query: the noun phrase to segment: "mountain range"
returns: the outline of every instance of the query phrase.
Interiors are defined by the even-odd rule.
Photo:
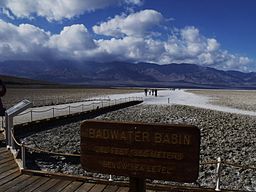
[[[200,66],[195,64],[174,64],[176,63],[162,65],[147,63],[139,63],[135,64],[126,62],[110,62],[106,63],[84,62],[77,62],[66,60],[62,60],[58,61],[6,61],[0,62],[0,74],[18,77],[22,77],[37,80],[57,83],[96,86],[134,86],[167,87],[217,88],[256,88],[256,73],[254,72],[247,73],[236,71],[226,71],[218,70],[213,68]]]

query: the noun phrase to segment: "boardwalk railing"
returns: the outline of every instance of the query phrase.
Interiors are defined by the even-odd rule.
[[[97,97],[97,95],[94,95],[90,96],[83,96],[77,97],[75,98],[71,96],[69,97],[60,97],[62,96],[56,97],[45,97],[45,99],[42,95],[41,99],[36,98],[32,97],[26,97],[22,99],[26,99],[32,102],[34,107],[48,106],[53,105],[58,105],[71,103],[84,102],[90,101],[105,100],[109,100],[109,97],[107,96],[101,96]],[[5,106],[8,108],[20,101],[18,100],[14,100],[10,102],[4,102]]]
[[[222,169],[220,168],[224,165],[231,167],[238,168],[240,168],[244,170],[250,169],[254,171],[256,171],[256,167],[252,166],[245,165],[241,165],[227,161],[222,161],[220,157],[218,157],[217,160],[212,161],[202,162],[201,161],[200,166],[210,165],[214,165],[216,166],[215,177],[215,191],[221,191],[221,187],[220,182],[221,184],[221,179],[222,173],[221,175]],[[30,151],[31,153],[36,152],[46,154],[53,156],[73,157],[80,157],[80,154],[59,153],[58,153],[31,147],[24,144],[23,142],[19,143],[16,139],[12,131],[12,136],[14,141],[16,145],[19,149],[17,150],[21,150],[21,160],[20,167],[22,170],[26,169],[26,155],[25,157],[26,151]],[[112,175],[109,175],[109,181],[113,181]],[[230,190],[235,190],[233,189],[227,189]]]
[[[144,99],[141,97],[129,97],[127,98],[123,98],[111,100],[110,99],[106,99],[96,102],[95,101],[87,102],[89,104],[84,104],[84,103],[76,105],[74,104],[67,104],[63,107],[57,106],[51,107],[53,106],[46,106],[45,109],[41,110],[30,109],[14,117],[14,123],[18,124],[22,123],[35,121],[50,118],[61,116],[63,116],[86,111],[98,109],[109,106],[134,101],[141,101]]]

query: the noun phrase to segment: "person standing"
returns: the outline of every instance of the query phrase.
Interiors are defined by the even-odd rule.
[[[145,95],[146,97],[147,95],[148,90],[146,89],[144,89]]]

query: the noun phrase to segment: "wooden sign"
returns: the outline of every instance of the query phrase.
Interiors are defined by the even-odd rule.
[[[81,126],[81,163],[84,169],[89,171],[140,178],[160,179],[181,182],[193,182],[197,180],[199,171],[200,130],[195,126],[181,125],[163,125],[155,124],[133,123],[110,122],[102,121],[84,121]]]

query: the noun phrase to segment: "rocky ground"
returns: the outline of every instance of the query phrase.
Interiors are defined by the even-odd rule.
[[[89,100],[94,97],[98,97],[103,98],[107,95],[114,94],[128,93],[137,92],[141,92],[141,90],[135,89],[128,89],[108,88],[104,89],[100,88],[22,88],[24,89],[18,88],[8,88],[6,95],[2,99],[4,105],[7,109],[12,106],[24,99],[28,99],[32,102],[34,107],[39,106],[51,105],[76,102],[87,100]]]
[[[106,114],[99,117],[97,119],[124,121],[160,123],[182,123],[195,125],[199,127],[201,131],[200,163],[211,161],[219,157],[223,160],[236,163],[242,165],[248,165],[256,167],[256,117],[226,113],[203,109],[185,106],[170,106],[148,105],[138,105]],[[32,147],[36,147],[54,152],[67,153],[79,153],[80,149],[80,126],[81,122],[77,122],[54,128],[50,130],[34,134],[24,139],[26,143]],[[222,166],[221,185],[224,188],[252,191],[256,191],[256,170],[231,167],[224,165]],[[54,163],[49,160],[35,160],[40,169],[44,170],[53,171],[83,175],[91,175],[101,177],[107,177],[106,175],[91,173],[86,173],[79,165],[66,161],[64,157],[53,157]],[[215,187],[215,165],[200,165],[200,171],[198,180],[199,186]],[[115,179],[126,179],[124,178],[116,177]]]

